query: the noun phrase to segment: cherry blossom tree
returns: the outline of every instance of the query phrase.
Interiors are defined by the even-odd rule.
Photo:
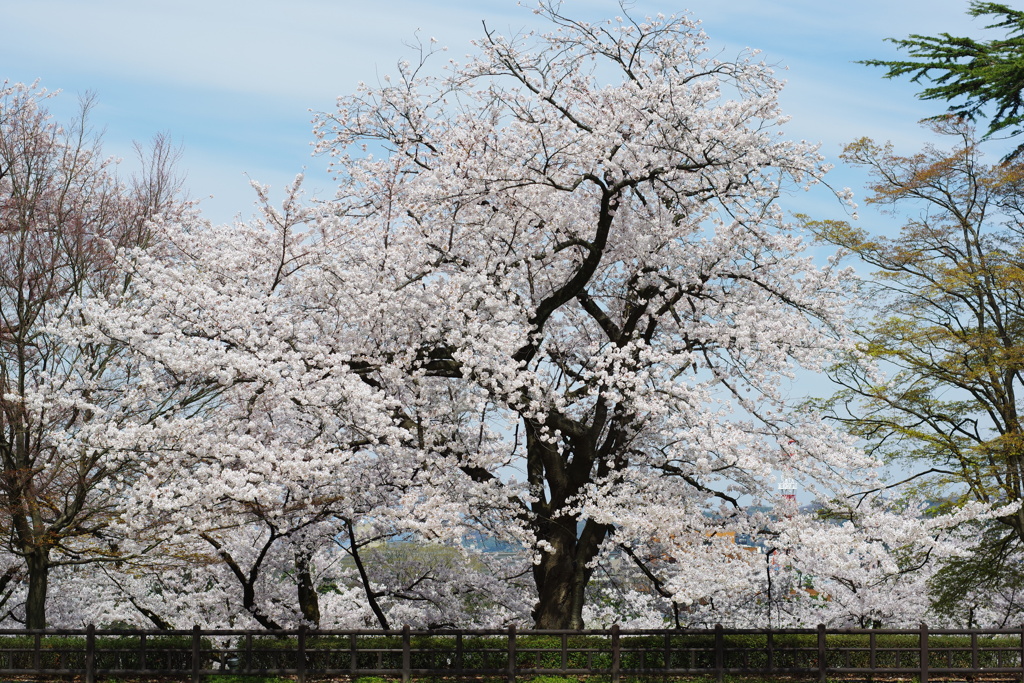
[[[165,137],[158,137],[150,151],[140,150],[141,172],[129,179],[116,176],[116,160],[103,157],[98,137],[89,129],[88,116],[93,100],[84,98],[78,116],[63,126],[52,120],[45,106],[53,95],[32,85],[0,83],[0,526],[6,547],[24,568],[27,584],[24,618],[27,627],[44,628],[48,577],[51,567],[107,559],[117,555],[116,543],[103,535],[112,515],[117,486],[108,485],[124,478],[128,464],[102,460],[102,453],[68,437],[90,423],[103,422],[102,397],[108,388],[132,381],[131,377],[113,368],[118,345],[81,343],[56,335],[52,329],[74,316],[72,304],[79,296],[100,296],[123,291],[128,283],[113,265],[114,249],[147,245],[150,235],[145,222],[160,213],[170,217],[180,212],[179,183],[172,170],[178,153]],[[11,578],[10,571],[0,581],[4,588]]]
[[[590,622],[605,627],[617,622],[641,628],[712,628],[716,623],[739,628],[808,628],[822,623],[837,628],[909,628],[923,622],[956,627],[1005,624],[1017,597],[1013,585],[980,601],[972,594],[961,594],[960,615],[935,610],[932,585],[950,560],[972,560],[970,531],[987,520],[1012,512],[1013,506],[993,510],[978,504],[938,515],[922,503],[900,505],[874,494],[834,500],[814,513],[800,512],[782,503],[762,519],[760,530],[744,536],[719,535],[683,542],[675,538],[634,548],[627,545],[601,559],[599,579],[592,588],[593,600],[586,613]]]
[[[705,53],[705,35],[685,16],[590,24],[565,17],[549,4],[539,7],[555,32],[507,39],[488,31],[471,60],[434,79],[418,64],[402,64],[396,80],[340,100],[338,111],[319,119],[319,150],[336,156],[341,189],[330,209],[362,252],[331,269],[339,286],[377,294],[367,310],[369,343],[353,349],[352,371],[401,402],[394,415],[442,470],[434,478],[450,488],[473,488],[489,509],[505,509],[507,526],[520,526],[537,554],[533,571],[538,597],[533,619],[538,627],[581,627],[585,588],[606,540],[702,533],[708,503],[721,503],[740,516],[740,496],[763,496],[782,441],[796,443],[795,466],[805,473],[859,464],[856,454],[811,416],[787,409],[779,383],[798,365],[817,368],[839,344],[831,334],[841,326],[842,272],[814,267],[775,201],[786,187],[815,183],[822,171],[815,147],[779,138],[778,83],[753,54],[723,63]],[[464,405],[451,404],[452,386],[467,388]],[[522,486],[500,475],[507,468],[525,472]],[[384,150],[380,158],[360,156],[363,149]]]
[[[779,522],[772,546],[779,550],[777,564],[781,578],[796,574],[803,579],[776,594],[779,624],[809,626],[820,623],[836,626],[864,628],[884,627],[907,628],[923,622],[943,624],[944,620],[932,610],[928,584],[948,559],[970,555],[970,547],[960,532],[963,526],[1011,513],[1016,505],[993,509],[977,504],[940,515],[928,510],[923,502],[896,504],[874,495],[834,501],[824,520],[811,515],[794,515]]]
[[[209,226],[196,219],[163,222],[156,247],[122,252],[131,285],[128,295],[89,298],[72,333],[97,345],[114,339],[130,348],[146,379],[127,388],[124,403],[160,403],[163,417],[79,435],[107,453],[146,453],[147,477],[135,479],[127,519],[141,526],[165,513],[182,529],[215,527],[220,501],[259,502],[283,514],[356,504],[370,484],[389,488],[387,503],[363,512],[373,518],[401,519],[406,534],[420,542],[455,545],[471,531],[523,549],[534,585],[532,621],[541,628],[582,627],[587,588],[602,557],[627,544],[639,556],[654,541],[696,546],[709,534],[756,529],[743,501],[770,498],[777,469],[835,488],[872,463],[811,413],[788,404],[786,384],[799,367],[818,370],[845,348],[843,312],[849,274],[807,255],[802,226],[788,224],[777,201],[784,193],[818,182],[824,171],[816,146],[784,139],[777,97],[781,84],[753,52],[725,62],[710,55],[696,21],[684,16],[587,24],[540,5],[553,32],[506,38],[488,30],[467,62],[429,76],[433,47],[377,88],[363,87],[317,121],[318,150],[332,157],[340,189],[333,200],[305,205],[296,185],[278,210],[264,198],[262,219],[232,226]],[[666,599],[682,601],[697,589],[677,584]]]
[[[402,607],[408,601],[439,607],[456,594],[499,607],[492,615],[514,614],[523,599],[511,596],[504,569],[495,571],[461,544],[465,523],[456,504],[424,507],[414,481],[415,453],[388,432],[403,436],[385,399],[353,373],[337,371],[344,364],[330,350],[324,355],[323,339],[344,334],[344,320],[317,311],[315,299],[307,292],[327,246],[309,238],[310,211],[300,206],[297,184],[280,210],[271,207],[262,187],[262,219],[251,224],[211,228],[192,215],[187,221],[154,223],[155,247],[134,253],[131,296],[95,297],[82,313],[98,325],[68,325],[67,334],[96,342],[114,339],[138,351],[131,361],[143,380],[124,386],[119,398],[124,407],[158,403],[161,409],[100,429],[78,431],[76,438],[119,459],[126,456],[145,466],[146,476],[132,480],[131,495],[121,500],[119,535],[161,545],[162,555],[221,562],[216,581],[226,592],[218,600],[266,628],[335,622],[319,606],[323,585],[359,586],[376,624],[387,628],[389,611],[396,610],[415,623],[455,623],[466,615],[456,606],[426,609]],[[462,560],[425,566],[412,555],[406,564],[390,558],[387,569],[367,563],[365,548],[397,536],[431,540],[452,550]],[[148,597],[150,582],[121,582],[125,598],[155,625],[170,623],[180,615]],[[340,555],[349,571],[325,576],[322,563],[337,564]],[[283,597],[281,581],[267,576],[291,579],[290,597]],[[198,615],[204,623],[227,617],[215,612]],[[321,551],[325,546],[336,551],[329,563]],[[428,531],[435,527],[451,527],[447,533]]]

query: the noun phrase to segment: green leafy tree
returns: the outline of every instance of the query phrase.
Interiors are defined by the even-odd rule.
[[[886,79],[908,75],[914,83],[926,82],[931,84],[919,93],[919,99],[951,101],[948,113],[974,121],[979,116],[989,116],[989,126],[986,136],[1003,133],[1015,136],[1024,131],[1024,101],[1020,95],[1024,85],[1024,13],[1003,4],[974,0],[967,11],[972,17],[991,16],[997,19],[985,29],[1004,29],[1005,35],[1001,38],[985,41],[943,33],[937,36],[911,35],[905,39],[888,39],[909,55],[907,60],[864,60],[863,64],[887,67]],[[1024,151],[1024,145],[1020,145],[1010,155],[1015,156]]]
[[[842,221],[811,222],[820,237],[852,252],[876,270],[875,279],[867,284],[866,300],[873,302],[864,321],[860,350],[887,372],[884,378],[856,359],[836,369],[835,378],[844,388],[829,403],[834,415],[865,441],[873,451],[908,472],[904,484],[949,507],[976,501],[997,506],[1024,500],[1024,424],[1018,394],[1024,397],[1024,203],[1021,188],[1024,165],[984,163],[972,126],[962,119],[950,117],[932,124],[936,132],[957,140],[951,152],[928,146],[920,153],[904,157],[866,137],[847,146],[843,156],[847,162],[868,169],[873,179],[869,201],[908,216],[898,237],[875,237]],[[981,556],[1006,558],[1024,544],[1024,509],[1001,517],[973,539]],[[974,572],[977,581],[989,581],[983,572]]]

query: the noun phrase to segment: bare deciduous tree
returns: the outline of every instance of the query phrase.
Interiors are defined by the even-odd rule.
[[[80,295],[112,291],[127,284],[112,262],[115,249],[147,244],[147,222],[156,215],[181,211],[180,180],[172,170],[179,154],[167,137],[157,136],[149,149],[137,145],[141,170],[128,180],[115,174],[117,161],[103,156],[98,135],[90,129],[88,117],[94,98],[86,95],[74,120],[62,125],[54,121],[45,106],[53,94],[29,84],[0,84],[0,504],[0,524],[10,551],[24,559],[28,585],[25,615],[27,627],[44,628],[48,574],[52,566],[105,559],[117,554],[117,544],[103,536],[113,500],[101,484],[118,475],[119,467],[103,462],[102,451],[69,448],[63,436],[101,415],[80,390],[73,401],[61,396],[61,388],[132,380],[120,371],[111,376],[108,360],[117,353],[116,345],[74,344],[52,333],[52,325],[74,313],[74,303]]]

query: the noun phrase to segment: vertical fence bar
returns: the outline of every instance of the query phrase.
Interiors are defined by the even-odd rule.
[[[827,670],[826,641],[826,630],[824,624],[818,624],[817,629],[818,669],[818,679],[819,683],[825,683]]]
[[[671,669],[672,662],[671,641],[671,634],[667,631],[664,636],[664,666],[666,673]]]
[[[194,625],[192,636],[192,674],[191,679],[192,683],[200,683],[200,671],[201,667],[200,656],[200,625]]]
[[[247,632],[245,642],[246,643],[245,650],[245,673],[249,673],[252,668],[252,644],[253,637],[251,632]]]
[[[350,673],[354,676],[357,670],[357,637],[355,633],[351,633],[350,636]]]
[[[872,671],[872,677],[877,666],[876,634],[873,630],[869,635],[869,667]]]
[[[724,649],[724,636],[722,624],[716,624],[714,628],[715,633],[714,646],[714,655],[715,675],[717,683],[722,683],[724,679],[724,666],[725,662]]]
[[[612,651],[611,674],[611,679],[612,683],[619,683],[621,660],[620,637],[620,628],[618,623],[614,623],[611,628],[611,645]]]
[[[402,633],[402,679],[403,683],[408,683],[411,675],[411,654],[410,627],[407,623],[403,628]]]
[[[919,645],[920,653],[920,683],[928,683],[929,652],[928,645],[928,629],[926,623],[920,623]]]
[[[461,678],[464,674],[464,666],[463,643],[463,635],[460,630],[456,635],[456,670]]]
[[[507,683],[515,683],[516,659],[516,628],[514,624],[508,627],[508,641],[507,646],[508,656],[507,677]]]
[[[768,673],[772,673],[774,670],[774,633],[770,628],[767,632],[767,669]]]
[[[95,625],[90,623],[87,627],[86,632],[85,674],[86,683],[95,683],[96,679],[95,652]]]
[[[979,667],[979,655],[977,633],[973,632],[971,634],[971,668],[976,671]],[[1023,631],[1021,635],[1024,635]]]
[[[1020,651],[1021,667],[1021,677],[1022,683],[1024,683],[1024,624],[1021,624]]]
[[[34,636],[33,657],[33,668],[37,674],[37,675],[41,673],[41,634],[37,632]]]
[[[305,683],[306,677],[306,634],[307,628],[305,624],[301,624],[298,629],[297,656],[297,675],[298,683]]]
[[[146,647],[147,635],[143,632],[140,636],[140,655],[139,657],[140,667],[142,670],[146,670]]]
[[[565,675],[568,668],[568,634],[564,633],[561,636],[561,666],[563,675]]]

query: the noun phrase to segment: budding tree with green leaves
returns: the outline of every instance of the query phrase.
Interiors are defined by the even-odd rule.
[[[950,150],[928,144],[923,151],[903,157],[891,147],[864,138],[846,146],[844,160],[868,170],[872,177],[870,202],[888,208],[906,218],[898,237],[873,236],[844,222],[811,222],[821,238],[847,249],[876,270],[874,279],[866,284],[871,302],[861,330],[860,352],[878,361],[886,376],[869,371],[859,360],[837,366],[834,378],[845,388],[830,401],[835,415],[876,454],[907,472],[904,488],[915,487],[923,497],[956,508],[972,501],[994,506],[1015,505],[989,523],[967,527],[974,553],[954,561],[949,572],[935,579],[940,594],[964,595],[972,584],[1020,581],[1018,566],[1024,535],[1024,425],[1018,393],[1024,391],[1024,204],[1021,199],[1022,167],[1016,163],[986,164],[972,126],[962,119],[950,117],[932,124],[933,131],[955,142]]]

